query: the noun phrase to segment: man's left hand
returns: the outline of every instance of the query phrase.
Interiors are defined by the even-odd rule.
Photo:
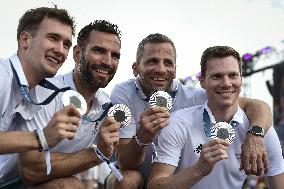
[[[243,145],[242,144],[241,153],[241,161],[240,170],[244,170],[247,175],[251,174],[259,176],[264,171],[265,175],[268,171],[268,158],[264,143],[264,139],[263,138],[259,136],[255,136],[250,133],[247,133],[245,141]]]

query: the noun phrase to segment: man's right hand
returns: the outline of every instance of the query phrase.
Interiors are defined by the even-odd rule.
[[[115,120],[114,118],[110,117],[106,117],[103,122],[99,129],[99,135],[97,147],[102,152],[105,157],[110,158],[115,148],[119,143],[119,133],[120,123],[116,121]]]
[[[145,144],[152,142],[156,135],[160,130],[168,125],[169,121],[170,114],[164,107],[160,107],[157,106],[153,107],[152,107],[148,110],[142,113],[140,117],[140,123],[139,130],[137,134],[137,136],[139,139],[139,141]]]
[[[215,139],[210,141],[209,142],[202,145],[202,148],[201,153],[199,159],[195,166],[198,173],[201,177],[208,175],[213,169],[215,164],[219,161],[226,159],[228,159],[227,148],[229,146],[229,142],[225,140],[219,139]]]
[[[49,147],[51,148],[57,145],[61,140],[66,138],[71,139],[73,139],[75,135],[79,121],[81,116],[77,109],[76,109],[74,105],[70,105],[66,106],[62,109],[56,112],[51,119],[48,124],[44,129],[44,134]]]

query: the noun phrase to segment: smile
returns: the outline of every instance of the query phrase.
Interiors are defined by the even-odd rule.
[[[58,59],[53,57],[47,56],[46,59],[51,62],[55,64],[60,64],[61,62],[62,61]]]

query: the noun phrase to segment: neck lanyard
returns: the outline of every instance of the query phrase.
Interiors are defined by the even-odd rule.
[[[45,79],[42,80],[37,84],[47,89],[49,89],[55,91],[47,98],[42,102],[40,103],[36,103],[32,98],[29,92],[28,86],[26,85],[22,85],[20,82],[19,78],[15,69],[13,65],[11,60],[9,59],[12,69],[13,72],[16,78],[18,84],[20,88],[20,93],[23,98],[28,102],[35,105],[46,105],[50,103],[56,96],[59,92],[64,92],[71,89],[69,88],[71,87],[65,87],[60,89],[54,85],[50,82]]]
[[[211,137],[211,127],[215,124],[211,123],[209,115],[206,109],[204,107],[203,117],[203,121],[204,131],[207,137]],[[236,121],[231,121],[230,124],[233,128],[237,127],[239,123]]]
[[[111,102],[108,102],[102,105],[103,112],[99,118],[95,120],[92,120],[89,116],[85,114],[84,116],[83,114],[82,121],[83,119],[83,124],[86,123],[91,122],[95,123],[95,131],[97,131],[98,122],[102,120],[105,116],[106,117],[109,110],[113,105]]]

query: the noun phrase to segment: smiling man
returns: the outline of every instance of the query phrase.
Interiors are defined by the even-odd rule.
[[[44,78],[49,77],[53,77],[65,61],[72,43],[72,35],[75,35],[74,19],[68,13],[65,9],[43,7],[27,10],[19,21],[17,32],[18,49],[16,53],[9,58],[0,61],[0,100],[1,98],[0,111],[1,115],[0,120],[0,154],[7,154],[0,156],[0,188],[4,186],[9,188],[13,186],[6,184],[19,180],[18,174],[17,163],[18,152],[33,150],[43,150],[42,141],[45,140],[45,147],[53,147],[64,138],[73,138],[75,134],[76,128],[80,115],[73,106],[69,106],[57,112],[56,116],[45,119],[45,117],[39,117],[39,120],[44,121],[47,127],[43,130],[36,127],[30,132],[23,132],[28,130],[23,123],[30,120],[42,110],[44,105],[49,103],[46,99],[46,92],[51,90],[44,89],[38,85],[41,83],[47,83]],[[39,134],[42,140],[36,139]],[[69,120],[68,124],[65,120]]]
[[[174,80],[176,76],[176,49],[173,42],[167,36],[157,33],[149,35],[140,42],[137,49],[136,60],[132,67],[134,75],[138,77],[116,85],[112,91],[111,97],[112,103],[122,103],[127,105],[131,109],[132,119],[129,125],[120,129],[120,141],[116,153],[120,168],[123,170],[124,179],[119,182],[111,175],[108,180],[108,188],[123,188],[128,189],[145,187],[147,182],[151,165],[152,159],[155,155],[153,148],[152,142],[157,146],[157,137],[161,129],[167,126],[170,114],[165,108],[159,107],[150,107],[149,102],[149,98],[152,93],[157,90],[163,90],[169,93],[173,98],[173,103],[170,112],[185,108],[202,104],[206,101],[206,95],[204,89],[183,85],[178,81]],[[243,146],[243,160],[242,164],[247,173],[260,174],[262,171],[267,169],[267,158],[263,143],[263,139],[261,137],[248,134]],[[269,107],[264,103],[253,99],[242,98],[240,101],[241,106],[247,113],[252,125],[259,125],[267,130],[271,124],[271,113]]]
[[[77,36],[77,44],[73,49],[73,58],[75,62],[75,69],[67,74],[53,78],[52,81],[61,87],[70,87],[74,90],[78,91],[84,98],[87,104],[87,112],[83,118],[89,117],[89,119],[81,119],[78,126],[78,131],[75,138],[72,141],[67,139],[60,142],[56,147],[52,149],[51,158],[51,172],[48,176],[46,173],[46,164],[44,154],[37,151],[32,151],[20,154],[20,167],[23,180],[32,188],[43,188],[62,189],[83,188],[82,184],[74,175],[102,163],[102,157],[108,158],[112,155],[113,151],[119,140],[119,123],[109,116],[105,118],[106,108],[110,100],[107,94],[99,89],[104,88],[112,80],[117,69],[120,57],[121,40],[120,39],[121,35],[120,31],[116,25],[104,20],[97,20],[83,27]],[[50,109],[54,111],[63,108],[63,104],[61,100],[62,95],[58,95],[46,108],[46,110],[40,113],[48,118]],[[26,127],[33,131],[35,126],[40,127],[45,127],[45,124],[35,121],[26,122]],[[96,144],[97,146],[91,145]]]
[[[201,76],[200,81],[201,85],[206,91],[208,101],[203,105],[187,108],[174,112],[171,117],[169,122],[169,126],[162,130],[158,138],[157,158],[155,158],[148,185],[148,189],[166,189],[181,188],[202,189],[206,188],[211,189],[221,188],[240,189],[242,186],[247,176],[244,171],[239,170],[241,162],[241,146],[243,143],[249,127],[249,121],[244,111],[238,105],[238,99],[241,89],[242,83],[241,60],[238,52],[230,47],[224,46],[215,46],[205,50],[201,59]],[[270,128],[264,138],[269,160],[269,169],[267,174],[269,183],[272,189],[278,189],[283,188],[284,182],[284,159],[282,158],[280,142],[273,127]],[[232,127],[235,133],[235,140],[231,132],[223,138],[223,136],[218,134],[220,138],[212,139],[214,125],[220,122],[225,122]],[[228,130],[222,130],[224,134]],[[225,127],[220,127],[220,131]]]

